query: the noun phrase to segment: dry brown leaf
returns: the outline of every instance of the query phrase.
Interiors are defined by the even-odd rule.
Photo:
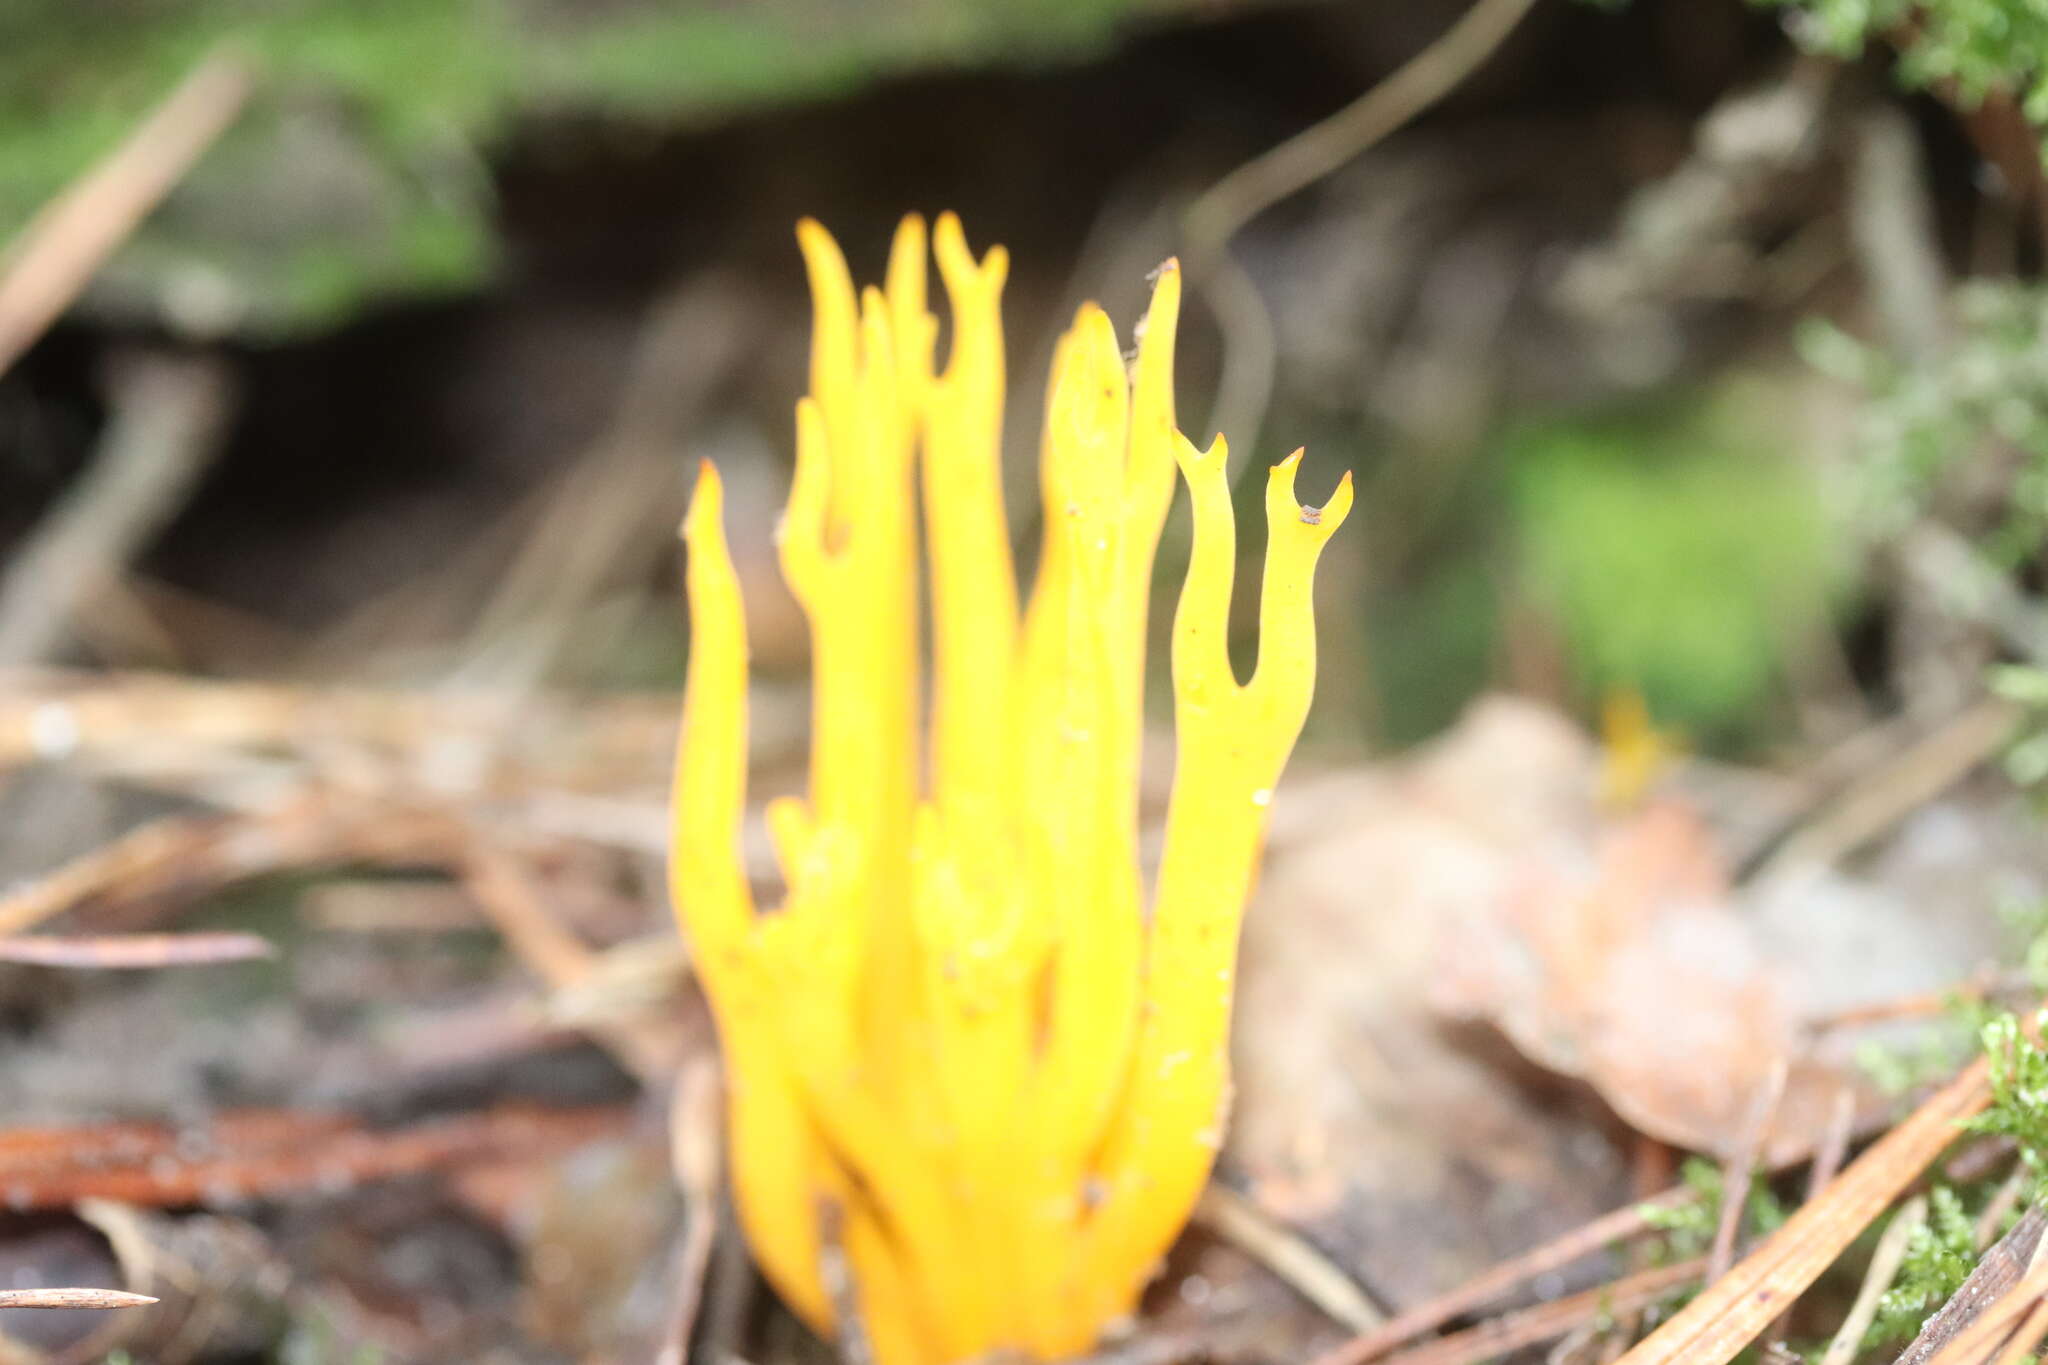
[[[1446,927],[1432,979],[1434,1004],[1451,1017],[1494,1022],[1524,1054],[1554,1070],[1586,1080],[1634,1127],[1680,1147],[1726,1155],[1753,1097],[1782,1059],[1791,1069],[1764,1154],[1775,1163],[1809,1150],[1825,1131],[1834,1095],[1854,1077],[1802,1057],[1800,1021],[1790,974],[1768,956],[1747,919],[1735,909],[1726,864],[1704,822],[1684,805],[1666,801],[1604,828],[1583,846],[1542,849],[1524,861],[1506,897],[1472,907]]]

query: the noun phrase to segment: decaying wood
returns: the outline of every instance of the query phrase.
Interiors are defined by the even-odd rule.
[[[2014,1226],[1985,1252],[1955,1295],[1924,1323],[1919,1334],[1898,1357],[1894,1365],[1923,1365],[1973,1321],[1984,1307],[2004,1296],[2019,1282],[2042,1243],[2044,1230],[2048,1230],[2048,1215],[2038,1206],[2029,1208]]]

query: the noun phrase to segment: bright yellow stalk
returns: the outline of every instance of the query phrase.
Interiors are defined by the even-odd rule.
[[[1042,453],[1044,534],[1029,606],[1020,608],[998,470],[1004,387],[1001,247],[976,260],[950,214],[929,236],[953,316],[949,359],[935,374],[923,223],[906,219],[890,254],[885,289],[859,293],[833,239],[810,221],[798,229],[815,303],[810,395],[797,405],[797,469],[780,535],[783,572],[811,620],[815,690],[810,793],[770,804],[767,820],[787,888],[780,911],[757,915],[737,849],[745,793],[746,639],[715,473],[707,465],[685,524],[693,640],[676,781],[673,894],[722,1034],[736,1197],[747,1236],[772,1283],[821,1332],[838,1330],[819,1270],[831,1236],[855,1269],[862,1323],[882,1365],[943,1365],[1007,1348],[1045,1359],[1086,1350],[1136,1299],[1206,1181],[1225,1119],[1229,1009],[1239,920],[1254,876],[1273,787],[1306,715],[1315,664],[1310,582],[1318,552],[1350,508],[1349,476],[1320,511],[1294,502],[1295,455],[1271,471],[1258,666],[1249,684],[1231,676],[1225,636],[1236,553],[1223,442],[1199,452],[1175,431],[1171,387],[1180,280],[1173,262],[1162,269],[1132,369],[1101,309],[1085,305],[1057,347]],[[1195,545],[1172,636],[1178,756],[1164,852],[1148,917],[1137,851],[1137,796],[1150,579],[1178,465],[1194,501]],[[920,740],[919,486],[932,604],[929,765]]]

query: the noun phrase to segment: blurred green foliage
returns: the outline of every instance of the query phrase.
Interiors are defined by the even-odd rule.
[[[225,41],[250,56],[263,74],[260,99],[103,279],[100,300],[145,306],[166,293],[195,307],[223,330],[288,330],[329,324],[377,296],[471,286],[492,267],[494,248],[486,155],[522,120],[565,113],[674,124],[760,104],[831,95],[893,70],[946,63],[1017,63],[1070,59],[1102,48],[1131,16],[1189,6],[1193,0],[789,0],[761,0],[742,6],[687,0],[540,1],[519,5],[473,0],[10,0],[0,6],[0,240],[120,139],[204,55]]]
[[[2017,1016],[2005,1011],[1984,1024],[1980,1037],[1990,1064],[1991,1103],[1985,1111],[1962,1125],[1969,1132],[2011,1138],[2018,1148],[2022,1162],[2033,1178],[2032,1197],[2038,1197],[2048,1173],[2048,1049],[2039,1040],[2041,1028],[2048,1023],[2048,1010],[2035,1015],[2031,1029],[2023,1028]]]
[[[1793,35],[1811,49],[1855,59],[1873,42],[1889,43],[1898,53],[1897,74],[1909,87],[1926,88],[1966,108],[1997,92],[2017,98],[2027,118],[2037,125],[2048,125],[2048,9],[2036,0],[1755,0],[1787,14]]]
[[[1665,1264],[1707,1254],[1718,1230],[1725,1193],[1724,1173],[1717,1163],[1695,1155],[1687,1157],[1680,1167],[1680,1182],[1700,1196],[1696,1201],[1675,1205],[1645,1204],[1638,1207],[1646,1225],[1663,1233],[1656,1250],[1656,1259]],[[1760,1239],[1776,1231],[1789,1218],[1789,1211],[1770,1186],[1767,1172],[1761,1172],[1748,1186],[1743,1211],[1743,1231],[1748,1237]]]
[[[1807,325],[1800,334],[1801,349],[1814,366],[1860,387],[1867,396],[1858,413],[1858,475],[1866,502],[1856,520],[1875,537],[1891,536],[1925,511],[1947,473],[1962,461],[2002,446],[2019,454],[2002,519],[1980,547],[2003,567],[2014,567],[2035,555],[2048,533],[2048,343],[2048,288],[2009,281],[1972,281],[1959,286],[1953,295],[1953,338],[1941,356],[1928,364],[1906,364],[1820,320]]]
[[[1918,1333],[1926,1317],[1955,1294],[1977,1262],[1974,1222],[1956,1189],[1946,1184],[1935,1184],[1928,1192],[1929,1203],[1926,1220],[1914,1227],[1891,1287],[1884,1293],[1862,1343],[1863,1350],[1909,1341]]]
[[[1569,649],[1574,676],[1589,698],[1620,688],[1641,693],[1657,719],[1707,741],[1737,744],[1754,739],[1771,709],[1766,703],[1799,640],[1826,624],[1835,579],[1831,539],[1807,471],[1769,432],[1770,399],[1741,383],[1715,397],[1674,410],[1598,417],[1523,429],[1508,438],[1506,451],[1527,589],[1553,614]]]

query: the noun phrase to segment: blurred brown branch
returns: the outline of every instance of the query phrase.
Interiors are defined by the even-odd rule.
[[[239,114],[251,91],[252,77],[242,59],[218,51],[201,62],[124,141],[24,226],[0,261],[0,373],[11,367],[86,286],[104,262],[182,179]]]

